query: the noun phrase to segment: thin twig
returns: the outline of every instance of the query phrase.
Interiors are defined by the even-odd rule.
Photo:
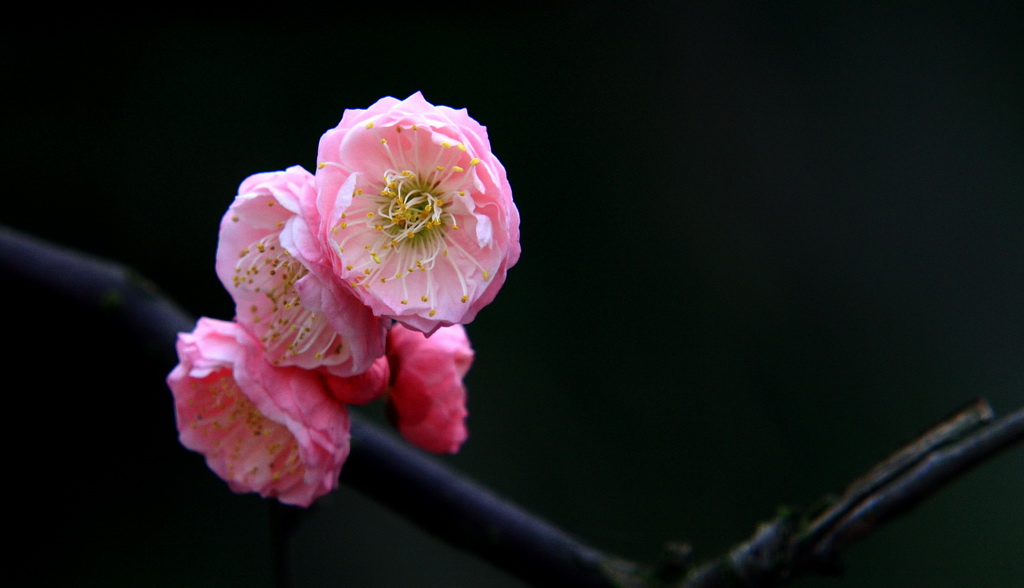
[[[875,466],[871,470],[848,486],[838,501],[815,519],[802,534],[801,541],[817,541],[857,504],[896,479],[937,449],[963,437],[994,418],[994,414],[990,406],[984,400],[977,400],[935,426]]]
[[[907,512],[972,468],[999,452],[1024,439],[1024,407],[994,421],[992,410],[986,402],[979,400],[936,426],[855,480],[832,506],[808,523],[803,523],[794,515],[781,516],[761,526],[752,538],[736,547],[728,554],[694,571],[679,585],[685,588],[707,588],[729,586],[779,586],[806,575],[830,575],[839,572],[839,556],[852,543],[865,537],[887,522]]]

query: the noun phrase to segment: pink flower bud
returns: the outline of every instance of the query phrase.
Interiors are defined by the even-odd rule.
[[[388,402],[389,415],[399,432],[408,440],[423,449],[437,453],[456,453],[468,436],[465,425],[466,411],[466,390],[462,380],[472,364],[473,352],[463,326],[457,325],[441,328],[429,337],[396,323],[389,332],[387,357],[391,364],[392,387]]]

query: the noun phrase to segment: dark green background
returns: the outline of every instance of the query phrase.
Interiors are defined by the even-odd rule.
[[[626,9],[593,4],[498,12],[476,4],[280,14],[259,21],[120,25],[75,22],[3,24],[0,52],[5,100],[1,223],[133,265],[194,314],[230,318],[231,304],[212,271],[218,220],[247,174],[314,163],[318,137],[348,109],[421,90],[430,102],[466,108],[489,129],[493,149],[506,166],[522,218],[522,257],[499,296],[468,329],[478,357],[469,377],[470,437],[461,454],[444,461],[601,548],[650,562],[666,540],[691,540],[699,558],[713,555],[746,536],[782,504],[806,504],[842,485],[931,422],[979,395],[1004,413],[1024,404],[1024,72],[1017,6],[886,8],[800,2],[774,6],[721,3],[693,6],[667,2]],[[5,573],[14,586],[269,586],[268,505],[254,496],[236,496],[177,442],[165,365],[81,310],[4,278],[6,385],[6,533],[16,544]],[[850,551],[846,579],[805,581],[802,586],[1012,587],[1024,584],[1024,452],[1018,447]],[[324,499],[298,530],[295,562],[299,586],[521,586],[519,582],[428,537],[354,492],[344,489]]]

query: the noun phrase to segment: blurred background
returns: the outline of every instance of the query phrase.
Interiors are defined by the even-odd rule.
[[[299,164],[313,170],[318,138],[349,109],[420,90],[433,103],[465,108],[488,128],[494,151],[506,166],[522,218],[522,257],[496,301],[467,328],[478,355],[469,377],[470,438],[461,453],[442,461],[602,549],[648,562],[658,558],[663,541],[690,541],[699,560],[747,537],[782,505],[806,505],[842,486],[931,423],[980,395],[1003,414],[1024,404],[1024,71],[1017,5],[937,3],[915,8],[806,2],[661,4],[553,4],[538,12],[451,6],[298,14],[249,21],[4,24],[0,48],[6,111],[0,157],[5,170],[0,223],[135,267],[193,314],[229,319],[233,308],[212,270],[219,220],[245,176]],[[7,371],[7,534],[16,544],[5,573],[12,586],[270,586],[269,507],[256,496],[237,496],[177,441],[170,394],[162,381],[170,367],[93,314],[4,278]],[[1018,446],[848,552],[845,578],[806,580],[800,586],[1020,586],[1024,580],[1024,450]],[[445,545],[344,487],[321,501],[298,526],[294,563],[299,586],[522,587],[519,581]]]

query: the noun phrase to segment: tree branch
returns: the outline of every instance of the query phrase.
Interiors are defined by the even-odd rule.
[[[433,534],[537,586],[609,587],[621,583],[616,578],[630,575],[633,566],[587,546],[547,522],[498,497],[364,419],[352,413],[352,449],[340,480],[400,513]],[[192,331],[196,320],[163,296],[153,284],[124,266],[50,244],[0,225],[0,271],[41,290],[60,292],[84,307],[105,311],[155,353],[167,359],[169,367],[176,362],[174,344],[178,332]]]
[[[1024,439],[1024,407],[995,421],[988,403],[980,399],[929,430],[857,479],[823,512],[807,520],[792,514],[783,515],[761,526],[752,538],[736,547],[728,554],[691,573],[679,586],[686,588],[707,588],[725,586],[778,586],[805,575],[835,575],[840,571],[839,557],[843,550],[889,521],[908,512],[961,475],[999,452]]]
[[[412,454],[408,445],[367,422],[354,420],[352,428],[352,452],[344,467],[341,480],[349,486],[373,498],[455,546],[478,555],[484,559],[538,586],[569,586],[592,587],[621,585],[636,570],[636,566],[601,553],[567,536],[564,532],[505,501],[488,490],[432,460]]]
[[[754,536],[722,557],[690,571],[687,545],[673,545],[663,563],[649,570],[606,554],[577,540],[543,520],[502,499],[370,423],[353,414],[351,453],[340,480],[391,508],[429,532],[525,580],[539,586],[621,587],[662,586],[701,588],[736,585],[754,587],[777,586],[809,574],[836,574],[842,550],[887,522],[903,514],[983,461],[1024,439],[1024,407],[997,420],[986,402],[979,400],[940,423],[857,479],[821,513],[786,514],[760,526]],[[174,364],[174,341],[178,332],[191,330],[196,322],[143,278],[124,266],[55,246],[0,225],[0,271],[39,291],[56,292],[88,308],[105,311],[155,353]],[[281,529],[291,526],[286,515],[275,523]]]

